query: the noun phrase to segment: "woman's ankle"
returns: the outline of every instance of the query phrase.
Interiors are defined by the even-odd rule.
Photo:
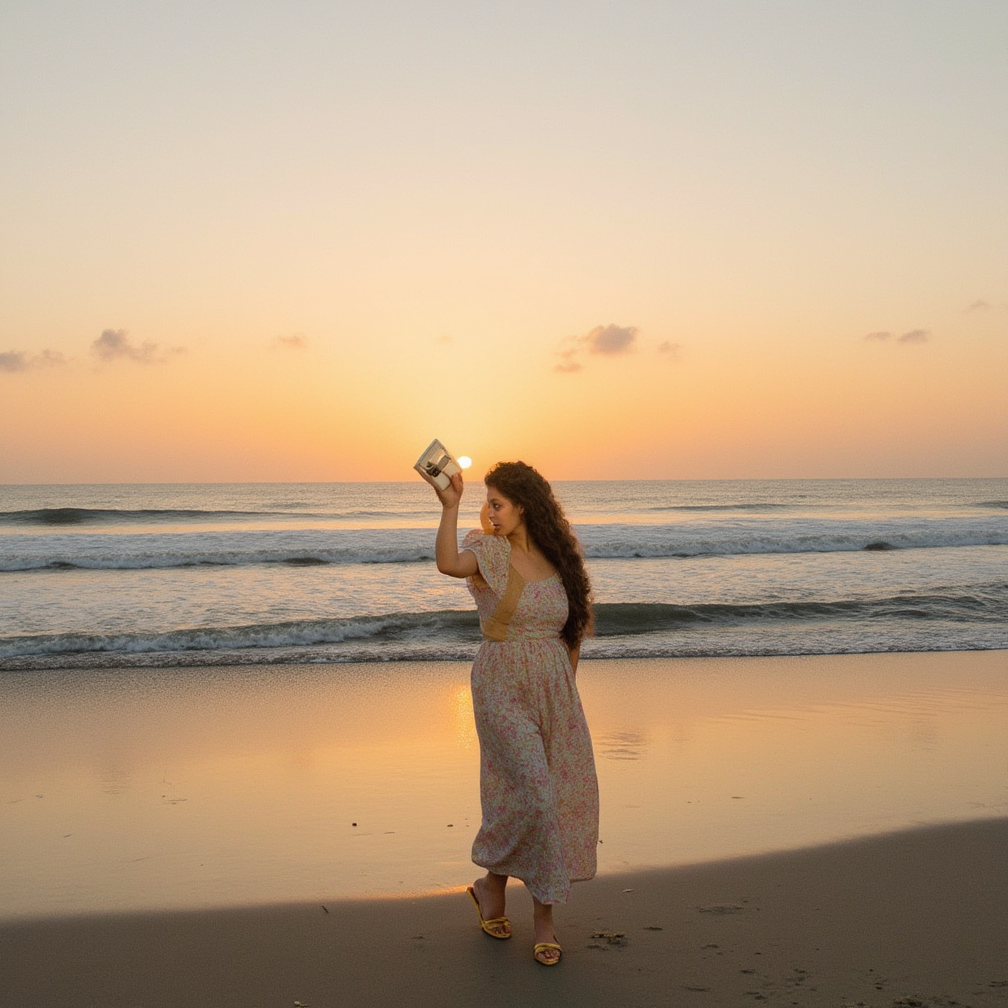
[[[486,875],[479,880],[482,885],[488,892],[503,893],[506,889],[509,877],[505,875],[499,875],[488,871]]]

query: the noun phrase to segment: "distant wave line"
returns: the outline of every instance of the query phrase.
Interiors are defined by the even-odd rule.
[[[211,523],[215,521],[267,519],[337,521],[415,518],[423,513],[425,517],[436,517],[433,511],[428,515],[411,508],[397,510],[356,508],[306,511],[301,509],[310,506],[300,502],[282,503],[272,509],[122,508],[47,507],[0,512],[0,525],[52,528],[98,525],[192,522]],[[635,507],[630,503],[623,504],[614,514],[715,514],[719,513],[772,514],[794,509],[795,504],[770,502],[739,502],[700,504],[658,504]],[[1008,499],[963,503],[961,507],[1008,512]],[[816,510],[817,506],[804,504],[802,508]],[[590,503],[584,506],[591,512]]]
[[[160,550],[123,554],[92,552],[0,555],[0,573],[63,572],[82,570],[121,571],[274,565],[301,567],[343,565],[410,564],[434,561],[432,542],[422,546],[391,546],[384,548],[372,545],[318,549],[297,547],[248,549]],[[886,552],[895,550],[1003,546],[1008,545],[1008,533],[941,537],[933,541],[907,535],[878,538],[872,535],[778,539],[768,536],[749,541],[723,542],[606,542],[585,544],[584,554],[587,560],[633,560],[694,559],[703,557],[858,552]]]
[[[402,518],[415,512],[358,509],[328,512],[311,512],[290,510],[190,509],[122,509],[72,508],[45,508],[0,512],[0,524],[29,526],[64,527],[87,525],[133,524],[246,519],[286,519],[342,520],[386,518]]]
[[[364,554],[347,550],[334,550],[328,551],[268,551],[193,553],[179,554],[167,553],[112,557],[97,556],[0,558],[0,573],[55,572],[86,570],[124,571],[143,570],[162,570],[216,567],[240,567],[271,564],[304,567],[336,565],[397,564],[433,561],[433,550],[392,550]]]
[[[770,512],[793,509],[793,505],[778,503],[744,503],[726,504],[692,504],[658,505],[649,506],[640,510],[648,512],[701,512],[738,511],[758,513]],[[627,508],[628,512],[635,509]]]

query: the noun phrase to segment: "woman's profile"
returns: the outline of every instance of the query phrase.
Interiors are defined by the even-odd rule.
[[[521,879],[533,897],[534,958],[543,965],[555,965],[562,957],[552,917],[553,904],[567,902],[571,883],[595,876],[598,826],[598,791],[591,740],[574,679],[582,640],[592,630],[590,584],[577,540],[547,480],[524,462],[501,462],[486,474],[487,499],[480,517],[485,530],[468,533],[459,551],[456,524],[464,485],[460,472],[444,490],[433,484],[443,507],[436,542],[437,567],[443,574],[466,579],[478,608],[484,639],[472,668],[471,686],[475,720],[480,743],[482,824],[473,844],[473,861],[488,871],[467,890],[476,905],[482,929],[493,938],[511,938],[511,925],[505,913],[506,887],[510,877]]]

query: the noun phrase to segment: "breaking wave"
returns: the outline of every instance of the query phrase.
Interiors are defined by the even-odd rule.
[[[424,612],[405,612],[337,619],[314,619],[235,626],[181,628],[157,633],[91,634],[73,633],[25,635],[0,638],[0,660],[45,656],[68,658],[97,653],[132,655],[259,650],[263,661],[271,660],[270,651],[295,649],[289,660],[304,660],[323,646],[354,645],[325,655],[331,660],[383,657],[445,659],[471,656],[481,639],[477,614],[466,609]],[[786,627],[795,640],[806,639],[806,649],[817,650],[813,637],[819,628],[853,624],[934,623],[941,626],[989,627],[1002,635],[1003,643],[984,646],[1008,646],[1008,628],[1004,616],[1008,603],[1007,583],[921,594],[902,594],[876,599],[852,599],[829,602],[788,602],[757,604],[705,604],[690,606],[659,603],[605,603],[596,605],[595,639],[589,642],[594,651],[605,654],[665,654],[696,653],[695,630],[707,633]],[[733,653],[761,653],[757,639],[749,652],[734,646]]]
[[[173,508],[163,509],[113,509],[68,507],[30,509],[0,512],[0,525],[47,527],[140,525],[153,525],[231,521],[280,520],[285,519],[331,521],[390,519],[402,518],[404,512],[354,509],[319,512],[299,510],[303,506],[295,502],[283,502],[277,505],[284,510],[215,510]]]
[[[136,570],[210,566],[364,564],[414,563],[433,560],[434,530],[427,528],[314,529],[310,528],[160,532],[23,535],[0,535],[0,571]],[[626,559],[773,554],[824,553],[1008,545],[1008,516],[991,515],[972,518],[893,520],[791,519],[769,524],[756,519],[724,521],[699,520],[657,525],[617,524],[576,525],[587,559]]]

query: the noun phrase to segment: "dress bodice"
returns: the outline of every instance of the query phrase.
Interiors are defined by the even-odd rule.
[[[556,638],[560,635],[568,616],[568,602],[561,578],[556,572],[544,579],[524,583],[513,614],[508,625],[505,640]],[[484,633],[504,594],[510,576],[521,577],[511,569],[511,545],[507,538],[473,531],[464,538],[463,549],[475,553],[479,567],[479,573],[467,579],[467,585],[475,600]]]

